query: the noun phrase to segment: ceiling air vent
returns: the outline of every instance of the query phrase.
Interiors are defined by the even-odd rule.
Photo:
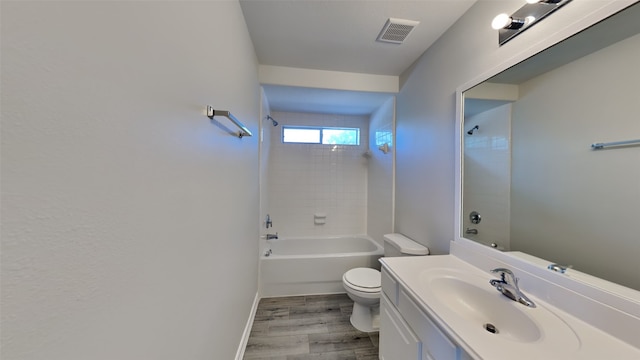
[[[419,21],[406,20],[406,19],[389,18],[385,24],[377,39],[377,41],[399,44],[403,43],[404,41],[415,27],[419,24]]]

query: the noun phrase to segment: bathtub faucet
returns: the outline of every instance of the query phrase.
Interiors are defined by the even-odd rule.
[[[266,234],[266,240],[269,240],[278,239],[278,234],[276,231],[276,234]]]

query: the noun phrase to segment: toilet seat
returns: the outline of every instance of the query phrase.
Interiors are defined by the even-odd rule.
[[[347,271],[343,276],[344,284],[357,291],[371,293],[380,292],[381,288],[381,275],[379,271],[371,268],[357,268]]]

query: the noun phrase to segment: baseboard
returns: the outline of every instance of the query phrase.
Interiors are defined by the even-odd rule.
[[[293,296],[334,294],[345,293],[341,276],[339,280],[331,281],[318,281],[306,283],[301,282],[289,283],[280,282],[280,283],[273,282],[265,285],[262,292],[262,298],[282,297]]]
[[[235,357],[236,360],[242,360],[244,356],[246,346],[251,332],[257,309],[260,299],[259,293],[257,292],[254,299],[249,318],[245,326],[245,329]]]

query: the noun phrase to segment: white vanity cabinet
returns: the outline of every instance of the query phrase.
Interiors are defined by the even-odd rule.
[[[381,360],[412,359],[420,359],[421,349],[422,344],[410,327],[404,320],[396,308],[389,300],[386,295],[382,294],[381,297],[380,320],[380,348],[379,352]]]
[[[380,309],[381,318],[380,335],[380,360],[464,360],[472,358],[447,337],[432,321],[409,296],[407,292],[389,272],[383,266],[382,273],[382,289]]]

